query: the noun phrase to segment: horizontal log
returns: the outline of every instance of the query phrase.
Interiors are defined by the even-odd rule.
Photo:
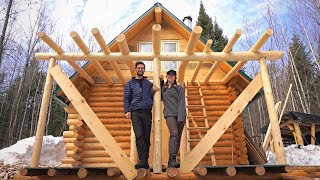
[[[71,131],[64,131],[63,133],[63,137],[66,138],[77,138],[82,139],[83,137],[83,136],[75,132]]]
[[[242,60],[240,61],[258,60],[262,57],[264,57],[268,60],[277,60],[282,58],[285,52],[281,51],[262,51],[254,53],[254,52],[247,51],[245,52],[232,52],[228,53],[222,52],[210,52],[208,53],[196,52],[190,55],[184,52],[176,52],[172,53],[168,52],[162,52],[156,56],[162,61],[210,61],[214,59],[216,61],[237,61]],[[87,60],[88,61],[94,61],[98,60],[101,61],[133,61],[138,59],[145,61],[152,61],[155,56],[152,52],[131,52],[124,56],[122,53],[114,52],[116,53],[111,53],[107,55],[103,53],[91,53],[87,54],[81,53],[63,53],[59,54],[55,53],[35,53],[35,60],[47,60],[51,58],[55,58],[56,60],[79,61]]]
[[[81,121],[77,119],[68,119],[67,121],[67,125],[72,126],[79,126],[79,127],[83,125],[83,121]]]
[[[119,168],[111,167],[113,168],[108,168],[107,171],[107,175],[111,177],[114,176],[119,176],[121,174],[121,170]]]
[[[216,165],[238,165],[238,162],[234,160],[235,161],[229,160],[216,160]],[[210,160],[206,160],[208,161],[200,161],[198,164],[198,166],[201,166],[212,165],[212,161]]]
[[[123,101],[121,102],[88,102],[89,106],[92,107],[122,107],[122,109],[124,105]]]
[[[116,164],[114,163],[82,163],[82,166],[87,167],[116,167]]]
[[[116,87],[112,86],[102,87],[96,87],[94,86],[90,88],[90,92],[123,92],[124,88],[124,86],[114,86]]]
[[[50,168],[47,172],[48,176],[52,177],[57,176],[65,176],[70,174],[74,174],[79,170],[75,169],[71,169],[73,168],[67,169],[58,169]]]
[[[195,170],[194,168],[192,172],[199,176],[203,176],[207,175],[207,168],[202,166],[198,167],[195,168]]]
[[[85,143],[82,148],[84,149],[82,150],[104,150],[103,146],[99,143]],[[118,143],[119,146],[123,149],[130,149],[130,143]]]
[[[131,137],[129,136],[117,136],[113,138],[119,143],[120,142],[129,142],[131,141]],[[99,142],[97,138],[95,137],[92,137],[88,138],[84,138],[84,142],[87,143],[95,143]]]
[[[64,143],[74,143],[77,139],[78,138],[63,138]]]
[[[86,150],[82,152],[81,151],[81,156],[84,157],[109,157],[109,154],[104,150]],[[130,149],[123,149],[123,150],[128,156],[130,153]]]
[[[61,160],[62,164],[72,164],[73,166],[75,165],[79,165],[82,163],[79,161],[77,161],[71,158],[65,158]]]
[[[19,174],[23,176],[35,176],[46,175],[47,173],[47,169],[33,168],[34,169],[22,168],[19,170]]]
[[[87,99],[88,102],[118,102],[123,101],[123,97],[122,96],[110,97],[105,97],[93,96],[89,96]]]
[[[131,124],[127,123],[120,124],[112,123],[112,121],[110,122],[113,124],[104,124],[104,127],[108,129],[109,130],[127,130],[131,128]],[[88,131],[89,129],[89,127],[84,128],[85,131]]]
[[[117,92],[92,92],[91,91],[90,96],[97,97],[123,97],[123,91],[119,91]]]
[[[166,170],[166,172],[168,176],[168,177],[172,178],[177,177],[175,176],[179,173],[178,172],[177,168],[173,167],[168,167]]]
[[[113,137],[118,136],[129,136],[131,135],[131,131],[120,131],[116,130],[118,131],[109,131],[110,133]],[[84,135],[86,136],[84,137],[95,137],[95,135],[90,131],[86,131]]]
[[[84,157],[83,159],[82,157],[82,162],[85,163],[110,163],[114,162],[111,157]]]

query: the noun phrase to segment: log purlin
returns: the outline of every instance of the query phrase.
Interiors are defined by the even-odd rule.
[[[244,52],[232,52],[228,53],[224,52],[211,52],[207,53],[199,52],[195,52],[190,55],[184,52],[162,52],[156,57],[159,57],[161,61],[209,61],[213,59],[216,61],[248,61],[253,60],[258,61],[261,57],[265,57],[266,60],[274,61],[280,59],[284,56],[284,51],[259,51],[255,53],[253,52],[246,51]],[[123,55],[120,53],[114,52],[116,53],[111,53],[107,55],[103,53],[91,53],[87,54],[79,53],[63,53],[59,54],[55,53],[36,53],[34,57],[38,60],[48,60],[51,56],[57,60],[76,61],[81,61],[85,60],[90,61],[133,61],[139,59],[145,61],[152,61],[155,55],[151,52],[131,52],[127,55]]]

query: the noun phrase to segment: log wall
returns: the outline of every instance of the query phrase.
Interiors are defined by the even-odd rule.
[[[90,87],[83,85],[81,91],[86,100],[105,126],[129,157],[130,155],[130,147],[131,121],[124,116],[123,109],[123,85],[119,84],[115,84],[111,86],[96,83]],[[68,118],[67,123],[70,130],[63,133],[65,145],[67,152],[67,157],[62,160],[63,166],[87,166],[102,167],[115,166],[113,161],[95,137],[91,130],[88,128],[71,104],[65,109],[68,114]],[[243,126],[242,118],[240,115],[226,131],[213,147],[216,163],[218,165],[239,165],[248,164],[248,159]],[[211,83],[207,84],[201,83],[203,97],[206,108],[207,116],[209,127],[212,127],[219,118],[232,103],[239,94],[235,88],[224,85],[221,83]],[[190,129],[190,139],[199,139],[199,132],[204,136],[207,130],[205,129]],[[203,116],[202,108],[195,106],[193,108],[189,107],[192,116]],[[198,165],[212,165],[211,154],[209,152]],[[205,123],[202,117],[195,117],[194,119],[199,127],[204,127]],[[200,105],[201,101],[190,98],[188,99],[189,105]],[[199,92],[197,88],[190,88],[187,95],[197,95]],[[191,150],[199,141],[193,141],[189,143]],[[167,146],[168,143],[164,142],[162,146]],[[189,126],[192,127],[191,121]],[[190,83],[188,86],[192,86]]]

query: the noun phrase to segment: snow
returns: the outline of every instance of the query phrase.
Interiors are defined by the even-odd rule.
[[[2,162],[5,164],[19,164],[30,165],[32,157],[32,153],[35,139],[35,137],[30,137],[19,141],[15,144],[9,147],[0,150],[0,162]],[[43,139],[42,149],[40,159],[40,165],[51,166],[58,166],[61,164],[60,160],[66,156],[66,151],[64,150],[64,146],[63,137],[44,136]]]
[[[287,147],[285,147],[285,152],[286,156],[287,164],[292,165],[302,165],[307,166],[314,165],[319,166],[320,164],[320,146],[310,145],[305,146],[295,145],[291,145]],[[276,157],[276,155],[275,154],[271,154],[268,158],[268,163],[266,164],[277,164]]]
[[[7,148],[0,150],[0,163],[2,162],[5,164],[11,164],[30,165],[31,161],[33,148],[35,137],[30,137],[19,141],[15,144]],[[287,164],[292,165],[320,165],[320,146],[310,145],[305,146],[295,145],[289,145],[291,146],[285,147],[285,149]],[[66,152],[64,146],[63,137],[44,136],[40,161],[40,165],[51,166],[58,166],[61,164],[61,160],[66,156]],[[268,157],[268,164],[277,164],[276,155],[271,153]]]

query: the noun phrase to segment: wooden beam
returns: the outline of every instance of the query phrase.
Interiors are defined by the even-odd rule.
[[[271,124],[272,136],[274,143],[277,159],[278,164],[286,164],[286,161],[284,149],[282,140],[281,133],[278,121],[277,113],[275,109],[275,106],[271,87],[268,70],[267,71],[267,67],[264,56],[260,59],[260,65],[261,73],[263,84],[265,95],[266,102],[269,116],[270,124]]]
[[[106,55],[110,54],[110,50],[108,46],[99,31],[98,28],[93,28],[91,31],[101,48]],[[124,75],[122,74],[120,69],[118,65],[115,61],[110,61],[110,64],[113,69],[119,78],[122,83],[122,84],[126,84],[127,80],[126,82]],[[104,62],[101,66],[101,67],[97,67],[99,65],[96,65],[96,67],[97,69],[100,74],[103,73],[103,75],[102,75],[105,81],[108,82],[106,78],[108,78],[105,76],[108,76],[103,67]],[[98,68],[101,71],[101,68],[103,69],[103,72],[100,72],[99,72]],[[111,81],[111,78],[110,79]]]
[[[117,36],[116,41],[120,50],[121,54],[124,55],[129,55],[130,51],[127,43],[126,38],[124,34],[121,34]],[[132,76],[136,76],[135,67],[133,62],[131,61],[127,61],[129,62],[126,62],[130,70],[130,72]],[[115,58],[114,60],[116,60]]]
[[[104,53],[105,54],[110,54],[110,50],[104,39],[101,34],[98,28],[93,28],[91,31],[91,32],[100,46],[102,50]]]
[[[49,64],[48,66],[48,70],[44,87],[44,90],[42,98],[41,105],[38,122],[37,126],[36,135],[34,146],[32,154],[32,158],[30,167],[38,167],[41,153],[44,130],[45,129],[47,116],[50,98],[51,98],[51,94],[53,79],[49,72],[50,69],[55,66],[56,61],[54,58],[50,58]]]
[[[243,31],[241,29],[237,29],[235,33],[228,43],[225,47],[223,51],[223,52],[228,53],[230,53],[231,52],[234,45],[240,37],[242,35]],[[210,69],[208,73],[205,78],[204,82],[207,83],[208,83],[210,79],[214,73],[218,68],[220,63],[222,62],[218,61],[215,61],[213,65]]]
[[[43,32],[38,32],[38,37],[39,37],[49,46],[56,52],[59,54],[64,53],[64,50],[59,46],[49,37]]]
[[[43,32],[39,32],[38,35],[41,39],[53,49],[56,53],[60,54],[64,53],[64,50],[60,47],[50,38],[44,33]],[[81,74],[81,76],[85,78],[90,84],[94,84],[94,80],[81,68],[78,64],[73,61],[67,61],[75,70]]]
[[[214,125],[201,140],[193,149],[187,156],[181,164],[180,171],[183,172],[191,172],[194,167],[198,164],[205,155],[212,147],[224,133],[233,122],[252,99],[262,87],[261,75],[259,73],[251,82],[246,88],[232,104],[219,119]]]
[[[300,145],[304,145],[304,144],[301,131],[299,124],[297,122],[293,122],[294,128],[297,138],[297,144]]]
[[[132,179],[136,177],[137,172],[127,156],[114,139],[108,130],[104,126],[100,120],[97,116],[92,110],[85,100],[81,95],[76,88],[69,79],[62,71],[59,65],[58,65],[50,69],[51,74],[57,82],[66,95],[70,100],[74,107],[81,116],[88,126],[93,133],[97,138],[101,144],[111,157],[120,169],[127,179]]]
[[[268,129],[266,135],[264,139],[262,148],[266,151],[267,149],[267,147],[269,143],[271,135],[271,124],[269,123]],[[290,84],[289,89],[287,93],[287,95],[283,106],[278,120],[279,125],[281,122],[282,117],[284,112],[285,111],[287,102],[290,94],[291,94],[292,84]],[[278,107],[276,103],[276,110],[278,113]],[[281,125],[280,126],[281,128]]]
[[[186,124],[183,129],[181,138],[180,153],[180,160],[182,163],[185,159],[187,155],[188,143],[187,133]]]
[[[93,61],[92,63],[93,65],[100,75],[108,85],[112,85],[113,84],[113,80],[109,77],[105,70],[102,66],[99,61]]]
[[[202,61],[198,62],[198,63],[195,70],[194,69],[194,73],[191,80],[192,83],[195,82],[197,76],[200,70],[203,63],[203,61]],[[203,48],[203,53],[207,53],[211,51],[211,50],[210,48],[213,42],[213,40],[211,39],[209,39],[206,44],[204,50]]]
[[[154,130],[153,147],[153,172],[156,173],[161,173],[162,171],[162,123],[161,102],[161,91],[156,91],[153,98],[154,100],[154,113],[153,126]],[[159,58],[155,57],[153,61],[154,72],[153,75],[153,84],[160,88],[160,77],[159,79],[160,73],[160,62]]]
[[[90,50],[82,40],[80,36],[79,36],[77,32],[73,31],[70,33],[70,35],[81,50],[84,54],[89,54],[90,52]]]
[[[311,123],[311,130],[310,128],[311,134],[311,144],[314,145],[315,145],[315,137],[316,139],[315,132],[315,123]]]
[[[259,50],[266,42],[273,33],[273,30],[272,29],[268,29],[258,40],[251,48],[250,51],[253,52],[258,52]]]
[[[237,63],[228,73],[222,80],[223,85],[224,84],[228,83],[233,76],[238,74],[238,72],[243,66],[246,62],[247,61],[241,61]]]
[[[196,48],[196,46],[198,42],[202,32],[202,27],[200,26],[195,26],[193,29],[193,30],[190,35],[189,40],[186,47],[184,52],[189,55],[193,54]],[[177,81],[181,84],[182,84],[184,80],[184,76],[186,68],[189,62],[190,61],[184,61],[180,63],[178,71],[178,79]]]
[[[88,81],[91,85],[94,84],[94,80],[88,75],[86,71],[83,70],[85,69],[83,69],[74,61],[66,61],[83,77],[83,78]]]
[[[153,49],[153,53],[156,55],[160,54],[161,50],[161,37],[160,39],[161,31],[161,25],[157,24],[156,24],[152,26],[152,41]]]
[[[228,53],[222,52],[210,52],[208,53],[196,52],[191,55],[189,55],[184,52],[162,52],[156,57],[159,57],[161,61],[209,61],[213,59],[216,61],[244,61],[257,60],[261,57],[266,57],[267,60],[273,60],[271,61],[277,60],[283,57],[284,53],[283,51],[260,51],[256,53],[247,51],[245,52],[232,52]],[[133,61],[137,59],[145,61],[152,61],[154,56],[153,52],[131,52],[127,55],[123,55],[120,53],[110,53],[108,56],[103,53],[92,53],[88,54],[78,53],[64,53],[60,54],[54,53],[36,53],[34,57],[38,60],[46,60],[52,57],[58,60],[64,60],[81,61],[85,60],[90,61]]]
[[[155,10],[155,23],[157,24],[161,24],[162,20],[162,9],[160,7],[156,7]]]

